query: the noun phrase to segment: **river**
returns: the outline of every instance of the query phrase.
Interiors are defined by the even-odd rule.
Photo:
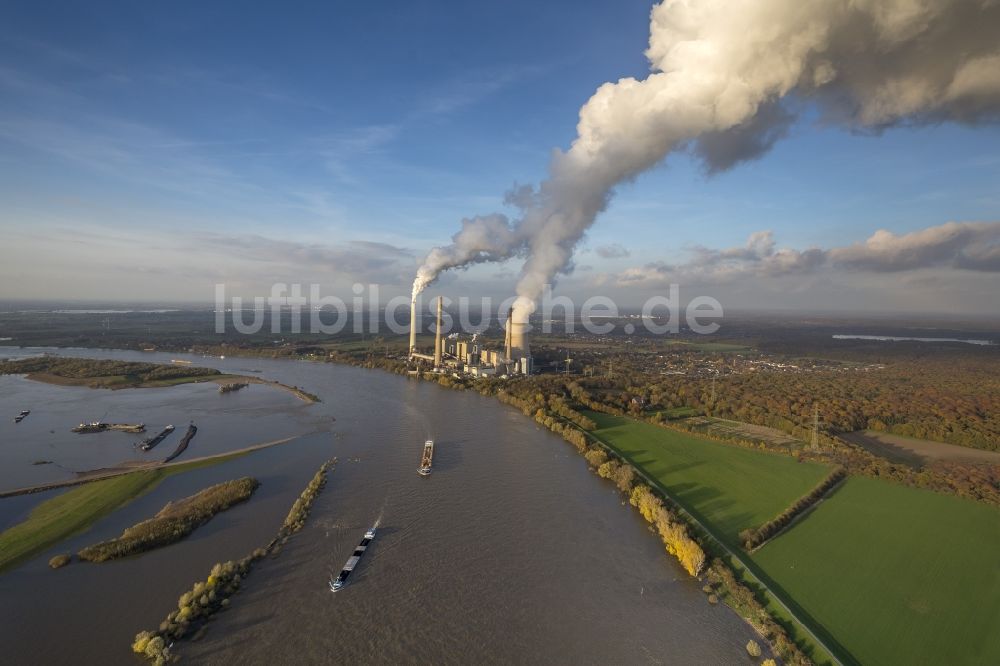
[[[323,398],[301,415],[305,431],[330,421],[329,430],[218,465],[175,476],[90,529],[0,577],[4,614],[0,635],[7,663],[136,663],[127,648],[139,629],[155,629],[182,593],[217,561],[242,556],[272,537],[290,504],[323,459],[337,455],[339,462],[306,525],[276,557],[259,564],[229,610],[216,617],[202,640],[182,644],[178,653],[194,664],[352,663],[618,663],[745,664],[745,646],[755,633],[729,609],[708,604],[699,586],[669,557],[644,522],[607,483],[595,477],[574,449],[513,409],[490,399],[380,372],[320,363],[96,350],[60,350],[65,355],[162,362],[181,357],[229,372],[263,371],[261,376],[305,388]],[[219,515],[182,542],[138,557],[98,565],[79,563],[51,572],[46,559],[118,533],[173,500],[211,483],[247,474],[257,476],[263,485],[251,501]],[[365,529],[378,519],[380,533],[346,588],[333,595],[325,583],[343,565]],[[434,472],[429,478],[416,475],[423,440],[436,439]],[[0,516],[24,513],[43,496],[0,501]],[[228,449],[257,443],[242,432],[225,442]],[[14,356],[38,350],[0,350],[0,356]],[[55,396],[67,388],[41,385]],[[28,418],[47,419],[43,407]],[[197,437],[188,455],[199,455]]]

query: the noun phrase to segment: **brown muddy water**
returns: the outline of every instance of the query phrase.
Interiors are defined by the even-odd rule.
[[[699,587],[664,552],[659,540],[608,484],[589,472],[583,459],[563,441],[496,400],[374,371],[308,362],[188,357],[200,364],[235,372],[262,369],[262,376],[306,388],[324,400],[301,411],[299,427],[309,431],[325,423],[328,430],[222,464],[177,475],[81,534],[0,577],[0,644],[6,664],[137,664],[128,647],[136,631],[156,628],[184,591],[217,561],[239,557],[270,540],[295,497],[323,459],[340,458],[305,527],[277,556],[258,565],[228,611],[216,616],[202,640],[180,644],[178,654],[192,664],[371,663],[747,664],[745,646],[755,633],[727,608],[709,605]],[[263,482],[252,500],[217,516],[183,542],[138,557],[102,564],[77,563],[53,572],[46,567],[47,558],[111,536],[156,511],[164,504],[215,482],[250,474]],[[326,582],[339,571],[367,527],[378,521],[379,534],[345,588],[332,594]],[[8,525],[51,494],[0,500],[0,525]],[[63,355],[162,361],[179,355],[93,350],[60,350]],[[416,474],[424,439],[435,438],[434,472],[427,478]],[[234,449],[261,441],[238,429],[230,438],[220,429],[216,446]],[[5,389],[0,395],[0,409],[22,403]],[[46,420],[43,407],[30,404],[32,419]],[[14,356],[39,350],[0,350],[0,356]],[[52,397],[68,389],[49,386]]]

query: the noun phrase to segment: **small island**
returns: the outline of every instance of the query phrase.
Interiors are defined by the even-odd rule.
[[[240,479],[224,482],[205,489],[196,494],[168,504],[152,518],[126,529],[120,537],[86,547],[77,553],[81,560],[99,562],[133,555],[179,541],[212,518],[216,514],[249,499],[260,484],[255,478],[246,477]]]
[[[216,369],[183,364],[177,365],[125,361],[52,356],[39,356],[20,360],[0,361],[0,374],[21,374],[32,380],[51,384],[106,389],[148,388],[167,387],[190,383],[214,382],[220,385],[220,393],[233,392],[254,383],[273,386],[289,392],[307,403],[320,402],[317,396],[298,387],[256,377],[223,373]]]

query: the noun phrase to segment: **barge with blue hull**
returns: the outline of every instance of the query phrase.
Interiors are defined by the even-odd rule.
[[[366,551],[370,543],[375,538],[376,528],[372,526],[365,534],[359,545],[355,549],[352,555],[345,564],[342,570],[336,579],[330,579],[329,584],[331,591],[335,592],[341,589],[346,583],[348,578],[355,568]]]

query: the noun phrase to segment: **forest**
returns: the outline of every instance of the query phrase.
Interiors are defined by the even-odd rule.
[[[641,362],[618,361],[623,369],[619,377],[598,377],[585,381],[598,401],[634,413],[690,407],[701,413],[772,427],[799,436],[811,428],[816,407],[824,428],[842,433],[866,429],[987,450],[1000,450],[1000,354],[984,352],[974,355],[947,352],[920,356],[892,358],[877,368],[852,369],[849,364],[802,372],[755,371],[665,375],[642,372]]]

